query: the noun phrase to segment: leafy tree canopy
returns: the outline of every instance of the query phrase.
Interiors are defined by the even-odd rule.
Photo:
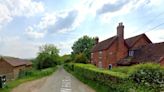
[[[57,49],[57,47],[52,44],[47,44],[39,47],[39,51],[38,55],[36,59],[36,65],[37,69],[41,69],[55,66],[56,64],[57,66],[59,55],[59,49]]]
[[[85,35],[86,36],[84,36],[80,38],[76,41],[74,43],[72,47],[73,52],[71,53],[74,54],[78,54],[82,53],[88,58],[86,59],[90,59],[90,56],[91,50],[95,43],[95,38],[89,37]]]

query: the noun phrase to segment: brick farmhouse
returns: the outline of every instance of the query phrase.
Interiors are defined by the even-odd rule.
[[[10,80],[18,78],[20,72],[26,69],[28,69],[32,68],[32,62],[31,62],[27,60],[17,58],[7,57],[1,57],[0,60],[0,75],[5,75],[8,81],[9,80]]]
[[[100,42],[98,38],[95,39],[96,43],[94,47],[92,48],[91,53],[91,63],[101,68],[108,68],[114,66],[128,66],[134,64],[149,62],[159,63],[162,65],[164,65],[164,42],[158,43],[152,43],[150,39],[145,35],[147,34],[142,34],[126,39],[124,39],[124,25],[121,23],[120,22],[117,28],[117,35]]]

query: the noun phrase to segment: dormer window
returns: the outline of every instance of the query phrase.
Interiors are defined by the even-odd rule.
[[[128,54],[130,55],[128,56],[134,56],[134,50],[130,50]]]

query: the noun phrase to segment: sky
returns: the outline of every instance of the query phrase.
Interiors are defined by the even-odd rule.
[[[45,44],[54,44],[60,51],[60,55],[70,54],[72,50],[71,47],[75,41],[79,38],[85,35],[92,37],[99,37],[100,42],[101,41],[113,36],[116,35],[116,28],[119,22],[123,22],[124,27],[124,34],[125,38],[127,38],[144,33],[149,37],[151,41],[155,43],[164,41],[164,0],[0,0],[0,55],[7,56],[17,57],[22,58],[35,58],[39,50],[38,47]]]

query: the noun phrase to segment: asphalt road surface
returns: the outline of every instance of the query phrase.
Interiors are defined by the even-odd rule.
[[[89,87],[78,80],[70,74],[63,69],[64,68],[59,68],[55,73],[48,77],[47,77],[37,80],[25,83],[22,84],[12,90],[12,92],[95,92],[94,90]]]

